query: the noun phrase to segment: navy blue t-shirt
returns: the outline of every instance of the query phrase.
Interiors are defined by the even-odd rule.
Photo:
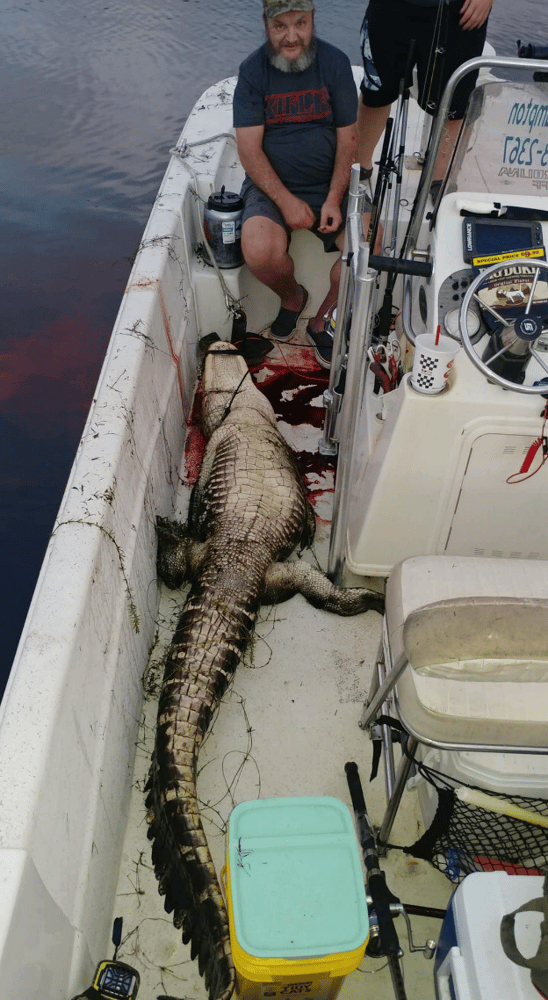
[[[264,125],[263,150],[283,184],[295,195],[323,203],[331,181],[337,144],[336,129],[356,123],[357,114],[357,90],[349,60],[343,51],[317,38],[315,59],[307,69],[298,73],[285,73],[275,68],[270,62],[266,43],[241,64],[233,101],[233,121],[236,128]]]

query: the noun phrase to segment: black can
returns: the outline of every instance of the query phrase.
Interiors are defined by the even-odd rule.
[[[226,191],[224,185],[220,191],[209,196],[204,212],[204,229],[206,238],[211,248],[217,264],[221,268],[231,268],[239,266],[244,262],[241,249],[241,234],[243,210],[243,201],[239,194]]]

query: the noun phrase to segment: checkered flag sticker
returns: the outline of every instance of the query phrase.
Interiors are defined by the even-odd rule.
[[[439,364],[440,359],[432,357],[428,355],[421,354],[419,361],[419,373],[414,377],[417,387],[426,389],[431,388],[434,384],[434,374]]]

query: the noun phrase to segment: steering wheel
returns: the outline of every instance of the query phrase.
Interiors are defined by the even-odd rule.
[[[523,393],[534,394],[548,393],[548,385],[525,385],[509,381],[488,366],[520,340],[527,345],[531,354],[548,375],[548,366],[533,347],[543,331],[543,317],[535,313],[532,307],[536,287],[541,274],[548,282],[548,263],[542,261],[515,258],[490,266],[477,275],[468,288],[463,298],[459,315],[459,331],[462,344],[470,360],[490,381],[495,382],[504,388]],[[502,267],[515,269],[517,283],[526,283],[529,288],[527,302],[519,314],[510,320],[503,318],[496,308],[486,304],[478,295],[478,290],[495,272],[500,271]],[[468,312],[473,299],[496,320],[501,329],[509,332],[508,343],[485,362],[479,356],[473,346],[468,331]],[[514,302],[515,307],[519,306],[520,302]],[[521,271],[524,278],[518,278]]]

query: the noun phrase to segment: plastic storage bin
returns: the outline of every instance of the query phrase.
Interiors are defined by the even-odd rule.
[[[304,995],[320,1000],[334,1000],[347,975],[357,968],[363,956],[369,933],[368,913],[360,853],[351,813],[343,803],[331,797],[296,797],[243,802],[233,810],[228,821],[226,885],[232,955],[236,971],[238,995],[245,1000]]]
[[[454,893],[445,917],[435,958],[435,987],[438,1000],[535,1000],[539,1000],[539,994],[531,982],[529,970],[515,964],[505,955],[500,942],[500,923],[503,916],[512,912],[527,901],[543,895],[543,876],[516,876],[501,872],[470,873]],[[539,945],[542,913],[528,913],[517,914],[515,926],[516,942],[524,955],[534,955]]]

